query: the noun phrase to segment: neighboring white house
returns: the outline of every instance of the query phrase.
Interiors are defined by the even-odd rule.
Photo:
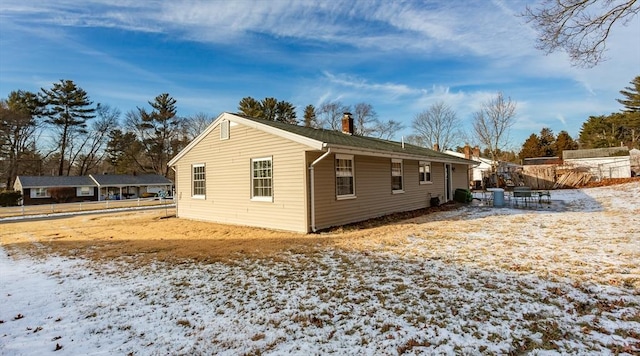
[[[495,161],[486,158],[480,157],[480,150],[478,146],[471,148],[468,144],[464,148],[464,153],[447,150],[443,153],[457,157],[471,160],[477,163],[477,164],[470,168],[469,179],[471,189],[481,189],[494,186],[498,186],[501,184],[495,181],[496,176],[491,175],[494,166],[496,170],[497,177],[502,179],[505,185],[510,185],[514,183],[514,174],[521,166],[509,162]]]
[[[616,147],[578,150],[567,150],[563,151],[563,161],[566,166],[583,167],[588,168],[590,172],[596,179],[615,178],[627,178],[631,177],[631,166],[629,148],[624,147]]]

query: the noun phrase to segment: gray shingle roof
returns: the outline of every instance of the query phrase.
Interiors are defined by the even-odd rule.
[[[99,175],[90,175],[101,186],[136,186],[159,185],[173,185],[172,181],[160,175],[149,174],[141,175],[111,175],[105,174]]]
[[[18,176],[23,188],[48,187],[68,187],[91,186],[138,186],[161,185],[173,185],[172,181],[160,175],[148,174],[144,175],[100,175],[78,176]]]
[[[363,136],[345,134],[339,131],[313,128],[300,126],[246,116],[236,113],[234,115],[295,134],[332,145],[344,146],[353,148],[380,151],[394,153],[423,156],[434,159],[440,159],[446,161],[458,161],[464,164],[475,164],[475,162],[470,161],[426,148],[405,143],[403,147],[401,142],[392,141]]]
[[[67,187],[90,186],[96,186],[95,182],[88,176],[19,176],[18,178],[23,188],[48,187]]]

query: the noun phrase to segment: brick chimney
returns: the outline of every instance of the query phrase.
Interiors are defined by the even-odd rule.
[[[351,113],[345,112],[342,119],[342,132],[346,134],[353,135],[354,133],[354,121],[351,115]]]
[[[466,159],[471,159],[471,146],[470,148],[469,144],[466,144],[463,149],[464,157]]]
[[[475,146],[473,149],[473,157],[480,157],[480,150],[478,146]]]
[[[436,142],[433,146],[433,150],[436,151],[438,151],[439,153],[440,149],[438,142],[437,144]]]

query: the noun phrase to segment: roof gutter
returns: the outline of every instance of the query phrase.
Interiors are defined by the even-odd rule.
[[[310,201],[311,229],[314,233],[317,231],[315,219],[315,185],[314,181],[315,173],[314,166],[317,164],[328,156],[328,155],[332,153],[330,147],[326,152],[311,163],[309,167],[310,181]]]
[[[459,158],[452,156],[451,158],[445,157],[432,157],[407,153],[375,150],[371,149],[363,149],[353,148],[349,146],[331,145],[329,147],[334,149],[334,153],[340,153],[388,158],[411,159],[411,160],[426,161],[444,163],[458,164],[475,165],[474,161]]]

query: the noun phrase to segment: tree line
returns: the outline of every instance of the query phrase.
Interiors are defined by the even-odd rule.
[[[178,116],[177,101],[167,93],[163,93],[148,102],[149,107],[138,107],[123,114],[119,109],[103,103],[93,104],[86,91],[70,80],[61,80],[48,88],[43,88],[37,93],[20,90],[11,92],[6,99],[0,100],[0,178],[10,189],[17,175],[85,175],[91,173],[131,174],[137,172],[171,176],[168,161],[206,128],[215,119],[208,114],[200,113],[187,117]],[[624,145],[639,148],[640,128],[640,75],[621,92],[623,98],[617,100],[625,108],[620,112],[602,116],[591,116],[583,123],[578,140],[574,140],[565,130],[556,136],[550,128],[543,128],[539,135],[534,133],[525,141],[518,153],[508,150],[510,128],[515,124],[517,103],[500,92],[484,103],[472,116],[472,132],[462,132],[462,123],[454,109],[443,102],[436,102],[415,116],[410,124],[414,132],[405,139],[409,143],[442,151],[449,149],[462,151],[462,141],[484,147],[484,156],[494,160],[517,161],[525,158],[561,156],[565,149],[606,147]],[[295,106],[289,102],[270,97],[259,100],[246,96],[239,101],[238,114],[308,127],[341,130],[341,118],[345,112],[353,113],[355,134],[389,139],[405,127],[398,121],[380,119],[371,104],[361,102],[351,106],[338,101],[327,101],[318,106],[308,105],[304,108],[302,120],[298,120]]]
[[[0,100],[0,177],[10,190],[17,175],[85,175],[91,173],[151,173],[169,176],[170,172],[166,164],[170,158],[183,148],[214,120],[209,115],[200,113],[189,117],[177,116],[176,100],[166,93],[160,94],[148,103],[150,108],[138,107],[122,115],[119,109],[103,103],[94,104],[84,90],[71,80],[60,80],[48,88],[43,88],[37,93],[20,90],[11,92],[6,99]]]

